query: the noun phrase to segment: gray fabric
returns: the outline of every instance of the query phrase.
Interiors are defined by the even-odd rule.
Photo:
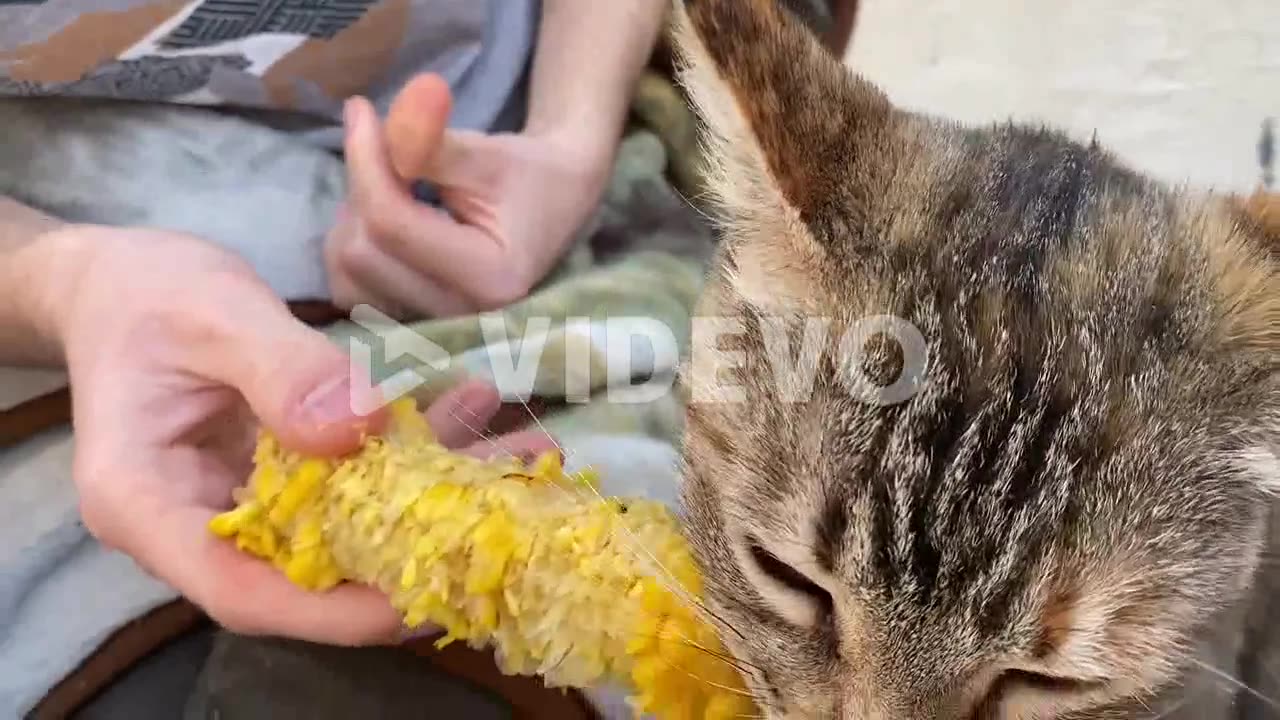
[[[191,0],[176,8],[145,0],[49,0],[37,3],[0,3],[0,96],[69,97],[220,106],[302,114],[322,126],[304,135],[330,148],[341,147],[340,115],[345,93],[365,94],[384,112],[405,82],[420,72],[436,72],[452,86],[455,103],[452,126],[488,130],[513,117],[508,111],[521,92],[540,16],[540,0],[344,0],[324,3]],[[92,48],[73,41],[76,36],[101,38]]]
[[[176,596],[170,589],[141,572],[128,557],[107,551],[90,538],[78,518],[76,493],[70,479],[73,443],[69,429],[56,430],[11,449],[0,451],[0,718],[19,718],[53,685],[71,671],[118,627]]]
[[[346,193],[342,161],[322,148],[241,118],[182,106],[127,104],[88,100],[0,98],[0,192],[66,220],[115,226],[146,226],[194,233],[246,257],[277,293],[288,299],[327,299],[330,293],[322,256],[323,240]]]
[[[0,192],[69,220],[114,225],[143,225],[196,233],[247,257],[282,298],[328,300],[328,280],[322,257],[323,241],[346,190],[342,162],[327,149],[341,144],[341,129],[333,127],[288,134],[246,117],[175,105],[127,104],[87,98],[0,98]],[[484,23],[485,45],[471,54],[465,70],[454,74],[454,126],[511,131],[523,125],[524,66],[534,41],[539,3],[535,0],[492,0],[492,12],[476,14]],[[371,93],[384,111],[397,86],[418,70],[412,54],[401,63],[385,90]],[[439,3],[413,6],[421,13]],[[425,58],[433,54],[414,45]]]
[[[378,109],[385,113],[400,86],[423,70],[438,72],[450,81],[454,96],[450,125],[457,128],[513,131],[521,128],[526,98],[527,72],[541,12],[541,0],[452,0],[455,6],[471,5],[470,12],[481,18],[479,46],[458,58],[434,59],[429,51],[430,42],[411,43],[402,48],[393,73],[371,91],[371,98]],[[335,127],[307,133],[307,137],[326,146],[337,147],[341,145],[341,130]],[[426,28],[433,15],[438,16],[441,9],[432,3],[418,3],[414,5],[415,22]],[[452,24],[444,17],[439,25],[446,29]]]
[[[65,387],[67,378],[65,371],[61,370],[37,368],[13,368],[0,375],[0,412],[11,409],[23,403]]]
[[[320,247],[345,188],[341,161],[326,150],[340,142],[337,128],[288,135],[238,117],[180,105],[123,104],[91,99],[0,98],[0,192],[70,220],[118,225],[144,225],[191,232],[246,256],[275,290],[288,299],[326,299],[328,295]],[[174,591],[141,572],[130,559],[97,545],[79,522],[76,493],[70,478],[73,438],[62,428],[14,448],[0,450],[0,718],[19,717],[122,624],[175,597]],[[486,7],[450,1],[460,14],[481,19],[476,47],[450,77],[455,96],[454,126],[513,130],[520,125],[524,69],[535,36],[537,0],[494,0]],[[412,43],[402,50],[394,72],[370,93],[384,109],[400,82],[444,56],[425,43]],[[18,43],[18,29],[40,30],[28,14],[25,22],[15,14],[34,8],[4,6],[3,42]],[[5,406],[24,400],[22,386],[33,376],[0,367]],[[417,21],[432,19],[450,28],[450,17],[439,12],[450,3],[416,3]],[[51,1],[40,8],[64,14],[85,6]]]

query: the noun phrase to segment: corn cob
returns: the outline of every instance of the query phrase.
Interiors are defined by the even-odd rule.
[[[589,688],[612,682],[630,688],[633,709],[664,719],[747,717],[755,711],[740,677],[715,633],[693,606],[700,594],[700,578],[673,513],[658,501],[601,499],[589,473],[567,474],[553,454],[527,466],[519,460],[482,460],[455,453],[438,444],[411,399],[393,404],[390,431],[367,439],[360,451],[337,462],[285,452],[270,434],[261,435],[249,484],[238,493],[235,507],[213,519],[210,530],[281,569],[294,584],[319,592],[349,580],[384,590],[410,630],[429,623],[443,629],[440,646],[456,641],[493,650],[503,673],[541,676],[549,687]]]

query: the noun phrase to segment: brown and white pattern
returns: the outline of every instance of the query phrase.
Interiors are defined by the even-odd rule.
[[[442,0],[217,0],[0,0],[0,95],[87,97],[292,110],[336,119],[343,100],[350,95],[390,90],[411,71],[434,70],[456,81],[480,53],[491,23],[489,3]],[[447,39],[438,31],[441,22],[450,30]]]

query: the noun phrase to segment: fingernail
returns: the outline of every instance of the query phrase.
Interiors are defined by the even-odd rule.
[[[354,97],[349,97],[344,101],[343,108],[343,119],[347,130],[350,130],[355,120]]]
[[[308,421],[321,425],[350,422],[354,418],[368,414],[367,409],[357,406],[365,399],[356,397],[352,390],[350,378],[339,375],[316,388],[303,399],[300,409],[302,414]]]
[[[459,401],[464,404],[475,409],[479,406],[487,406],[497,404],[501,401],[497,394],[489,387],[485,384],[477,382],[471,384],[462,391]]]
[[[415,628],[402,627],[399,633],[398,639],[399,643],[408,643],[429,638],[441,634],[441,629],[429,624],[425,624]]]

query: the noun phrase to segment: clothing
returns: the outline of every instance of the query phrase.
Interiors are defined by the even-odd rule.
[[[158,227],[191,232],[244,255],[286,299],[322,299],[328,296],[320,243],[345,192],[341,160],[331,150],[341,146],[341,101],[351,94],[365,94],[384,111],[404,82],[419,72],[436,71],[450,82],[455,97],[451,126],[508,131],[521,126],[527,74],[541,7],[534,0],[0,0],[0,192],[70,221]],[[117,628],[174,598],[173,590],[142,573],[129,558],[98,546],[81,525],[69,468],[74,444],[69,429],[56,429],[13,448],[0,448],[0,718],[21,717]],[[28,380],[0,367],[0,399],[11,405]]]
[[[140,0],[0,0],[0,83],[14,80],[13,69],[78,67],[81,75],[46,76],[41,85],[7,83],[11,97],[0,96],[0,192],[68,219],[117,225],[140,224],[191,232],[244,255],[277,292],[289,299],[323,298],[326,287],[319,244],[346,189],[333,111],[320,101],[290,115],[289,102],[311,101],[348,66],[379,50],[366,39],[342,47],[356,23],[332,33],[346,39],[331,42],[301,20],[314,7],[396,5],[326,0],[149,3],[170,8],[174,22],[206,12],[232,19],[251,5],[262,18],[255,29],[217,30],[241,37],[190,52],[154,51],[168,26],[159,21],[141,30],[119,14],[148,5]],[[74,437],[66,426],[13,446],[0,446],[0,720],[24,715],[54,684],[65,679],[41,709],[78,708],[84,720],[210,719],[253,720],[291,715],[326,720],[356,716],[349,703],[375,697],[386,704],[358,705],[364,714],[428,695],[411,716],[433,718],[505,716],[504,708],[459,691],[455,677],[437,680],[390,669],[392,652],[381,653],[370,673],[369,654],[196,631],[175,640],[171,633],[187,614],[171,589],[145,575],[131,560],[96,543],[79,523],[71,471]],[[559,346],[576,319],[607,316],[659,320],[683,342],[712,238],[698,211],[680,197],[702,198],[694,117],[668,76],[651,70],[641,82],[632,108],[640,126],[621,145],[615,173],[599,213],[544,289],[502,313],[513,333],[522,333],[527,318],[552,318],[535,343],[547,350],[533,393],[544,402],[567,401],[569,367]],[[428,39],[405,44],[368,92],[383,110],[398,83],[420,68],[445,68],[455,96],[454,126],[517,130],[525,94],[519,78],[534,38],[535,0],[438,0],[408,4],[439,22],[412,25]],[[646,403],[614,396],[613,356],[593,344],[589,401],[543,415],[540,423],[564,445],[571,467],[596,466],[608,491],[675,502],[676,452],[684,407],[672,392]],[[219,69],[198,93],[160,93],[163,104],[110,102],[120,96],[145,97],[150,82],[183,75],[203,55],[238,50],[250,58],[276,47],[274,69],[297,77],[287,102],[245,88],[279,87],[278,77],[256,65],[238,75]],[[413,329],[466,361],[488,342],[473,316],[420,323]],[[63,374],[0,368],[0,411],[61,386]],[[631,718],[631,711],[609,687],[587,693],[603,718]],[[102,667],[133,668],[85,708],[82,699],[100,686]],[[94,31],[57,40],[77,65],[50,52],[56,32],[81,22]],[[201,108],[212,99],[259,113],[213,113]],[[360,333],[347,324],[326,329],[339,344]],[[285,44],[314,64],[284,66]],[[488,9],[483,32],[465,20],[480,5]],[[472,37],[470,65],[444,49],[465,44]],[[633,371],[671,372],[642,356]],[[139,663],[139,637],[151,636],[142,648],[165,648]],[[358,56],[325,65],[315,59],[341,51]],[[556,710],[524,717],[568,718]],[[166,75],[140,74],[167,65]],[[94,104],[68,97],[102,97]],[[112,23],[92,13],[115,13]],[[237,78],[229,90],[218,78]]]
[[[310,249],[345,190],[340,158],[324,149],[242,119],[186,107],[105,105],[89,109],[79,103],[13,99],[0,103],[0,192],[23,190],[31,203],[86,219],[173,227],[243,251],[276,288],[302,288],[319,262]],[[0,718],[18,717],[125,622],[171,602],[174,591],[141,572],[127,557],[104,550],[79,524],[70,472],[73,438],[69,429],[60,428],[0,452]],[[695,147],[667,137],[685,138],[688,108],[674,92],[651,92],[656,78],[649,76],[635,104],[640,117],[663,117],[659,136],[636,129],[621,143],[614,174],[597,215],[547,287],[502,313],[516,335],[529,317],[554,319],[537,343],[546,349],[534,392],[553,401],[567,391],[562,382],[569,367],[554,365],[568,318],[650,317],[673,329],[681,346],[711,240],[708,228],[663,178],[671,153],[692,153]],[[682,413],[678,399],[668,393],[650,403],[612,402],[608,382],[616,373],[598,371],[607,356],[591,361],[590,402],[544,416],[543,424],[565,445],[571,466],[593,465],[602,471],[607,490],[674,501],[674,450]],[[301,701],[314,677],[281,669],[298,666],[296,654],[245,639],[226,643],[233,651],[211,657],[191,692],[197,720],[205,720],[201,706],[228,720],[272,717],[258,700],[256,714],[239,701],[244,690],[261,699],[266,679],[245,686],[245,674],[229,675],[248,656],[262,675],[286,684],[288,697]],[[156,673],[143,672],[130,687],[106,695],[86,718],[135,718],[121,710],[144,695],[166,704],[195,681],[190,676],[199,638],[165,653]],[[475,316],[421,322],[413,328],[464,361],[459,365],[479,374],[477,347],[487,342]],[[0,409],[56,386],[58,375],[0,370]],[[615,694],[591,693],[606,718],[631,717]],[[338,344],[360,334],[348,322],[326,329]],[[379,345],[368,338],[380,382],[390,370]],[[633,371],[671,372],[638,359]],[[144,692],[149,683],[165,683],[166,693],[150,695]],[[307,654],[303,666],[321,662],[332,673],[330,661]],[[460,717],[440,707],[430,717]],[[662,97],[666,107],[650,106]]]
[[[343,100],[352,95],[366,95],[383,111],[406,81],[420,72],[438,72],[455,90],[452,126],[486,130],[507,119],[530,57],[539,10],[538,0],[151,0],[0,0],[0,95],[78,97],[226,106],[300,114],[319,125],[310,134],[318,141],[335,148],[342,138],[337,129]]]

